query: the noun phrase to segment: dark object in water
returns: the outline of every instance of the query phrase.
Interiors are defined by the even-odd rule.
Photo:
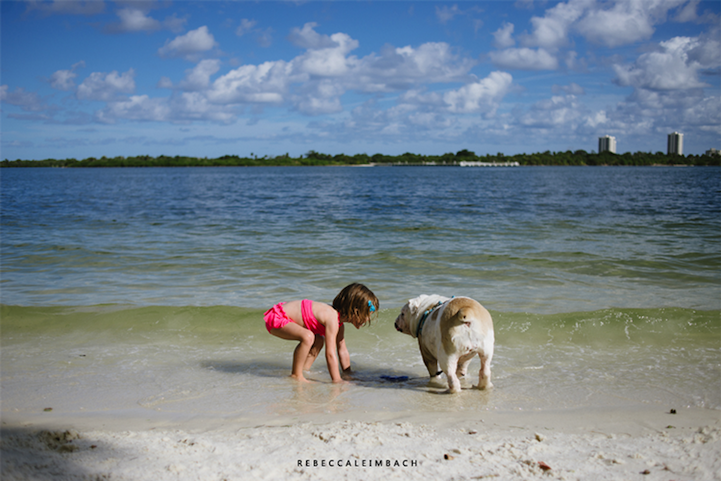
[[[383,375],[379,378],[392,382],[403,382],[408,380],[410,378],[407,376],[393,376]]]

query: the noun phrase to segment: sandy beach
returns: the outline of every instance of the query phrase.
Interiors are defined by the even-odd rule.
[[[111,479],[156,480],[317,479],[431,479],[458,480],[462,479],[673,480],[721,480],[721,412],[707,409],[678,409],[675,414],[650,410],[587,410],[548,412],[419,413],[411,416],[370,414],[365,418],[334,415],[318,415],[257,420],[207,419],[125,419],[121,417],[84,417],[54,416],[52,412],[29,416],[4,416],[2,430],[2,480]]]

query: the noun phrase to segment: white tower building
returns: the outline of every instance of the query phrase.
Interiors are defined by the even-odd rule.
[[[599,137],[599,142],[598,153],[603,153],[601,152],[608,151],[616,154],[616,139],[612,136],[607,135],[603,137]]]
[[[683,155],[683,133],[674,132],[668,135],[667,148],[668,155],[674,154]]]

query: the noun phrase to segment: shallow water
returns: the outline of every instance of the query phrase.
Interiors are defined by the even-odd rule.
[[[264,417],[295,417],[305,414],[536,410],[652,405],[664,410],[687,406],[721,409],[720,200],[721,169],[627,168],[375,168],[99,169],[5,169],[0,172],[2,203],[1,273],[1,386],[3,413],[37,413],[50,406],[57,413],[110,413],[200,415],[251,421]],[[493,314],[496,336],[492,392],[466,390],[458,397],[438,395],[446,385],[429,385],[415,339],[396,332],[391,325],[404,300],[422,293],[474,296]],[[330,302],[340,288],[353,280],[368,284],[381,300],[381,312],[371,326],[346,333],[357,380],[348,385],[332,385],[321,356],[308,376],[318,382],[300,387],[288,379],[293,343],[269,336],[262,324],[262,312],[277,301],[307,298]],[[477,382],[478,361],[473,361],[466,387]],[[383,375],[409,377],[401,383],[384,380]]]
[[[230,307],[145,307],[98,306],[85,308],[3,308],[3,409],[16,413],[36,413],[48,406],[63,414],[148,411],[181,416],[214,416],[248,420],[282,416],[293,417],[305,414],[440,412],[470,410],[544,410],[627,407],[643,405],[657,406],[659,410],[687,407],[721,408],[719,338],[721,331],[718,312],[683,309],[608,310],[558,315],[541,315],[493,312],[496,334],[493,380],[496,388],[489,392],[467,390],[457,397],[439,395],[446,387],[444,383],[430,384],[415,340],[392,329],[395,311],[383,310],[372,325],[346,334],[357,379],[346,385],[331,385],[322,355],[307,376],[316,383],[299,386],[288,378],[293,344],[268,335],[262,324],[262,311]],[[477,383],[479,361],[473,360],[465,388]],[[406,381],[392,382],[381,376],[408,376]]]

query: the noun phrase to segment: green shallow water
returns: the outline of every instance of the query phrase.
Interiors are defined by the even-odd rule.
[[[262,323],[262,310],[221,306],[211,307],[121,306],[39,307],[2,306],[2,375],[3,413],[38,413],[45,407],[71,414],[114,412],[151,416],[155,413],[183,416],[208,415],[242,419],[310,414],[383,412],[401,416],[409,411],[484,410],[508,411],[651,406],[663,410],[686,407],[721,409],[721,320],[719,312],[676,308],[652,309],[616,309],[548,315],[493,312],[496,340],[493,374],[495,389],[489,393],[467,390],[449,404],[445,396],[433,396],[446,386],[429,384],[415,340],[392,329],[396,310],[383,309],[372,325],[346,333],[356,380],[342,387],[331,385],[322,356],[307,376],[318,382],[302,387],[288,379],[294,343],[269,336]],[[466,387],[477,381],[478,361],[474,360]],[[381,376],[408,376],[407,381],[394,383],[384,380]]]

